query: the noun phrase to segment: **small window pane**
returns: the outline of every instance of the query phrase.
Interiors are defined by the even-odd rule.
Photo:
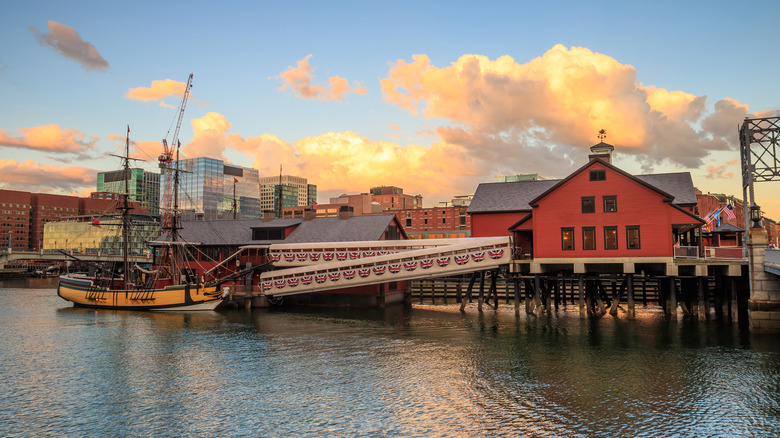
[[[603,198],[604,208],[604,212],[617,212],[617,207],[616,196],[604,196]]]
[[[605,249],[609,250],[618,249],[617,232],[617,227],[604,227]]]
[[[595,235],[595,228],[591,227],[584,227],[583,230],[583,241],[582,245],[584,250],[596,250]]]
[[[562,250],[574,250],[574,228],[562,228]]]
[[[581,198],[582,206],[582,213],[595,213],[595,197],[583,197]]]
[[[591,170],[589,173],[590,181],[604,181],[606,178],[606,171],[602,169],[598,169],[600,170]]]
[[[627,226],[626,232],[627,234],[627,249],[640,249],[640,230],[639,226]]]

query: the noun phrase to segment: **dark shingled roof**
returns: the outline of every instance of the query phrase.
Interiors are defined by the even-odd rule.
[[[391,214],[377,215],[354,216],[347,219],[342,219],[338,217],[318,218],[307,221],[301,218],[277,219],[267,222],[261,220],[185,221],[181,223],[180,240],[185,242],[198,243],[204,245],[224,245],[228,246],[259,245],[286,243],[293,243],[355,241],[369,241],[380,240],[388,226],[393,222],[395,215]],[[252,228],[287,228],[296,227],[286,240],[252,240]],[[154,242],[164,242],[168,240],[167,233],[159,238]]]
[[[679,172],[677,173],[651,174],[645,175],[636,175],[635,177],[675,197],[673,203],[679,205],[697,204],[697,200],[694,186],[689,172]]]
[[[383,236],[385,231],[395,218],[395,214],[384,214],[382,215],[367,215],[353,216],[347,219],[342,219],[338,217],[318,218],[304,222],[282,243],[334,242],[353,241],[371,241],[380,240]]]
[[[205,245],[227,245],[231,246],[253,244],[263,244],[280,243],[276,240],[270,241],[252,241],[252,228],[287,228],[304,222],[303,218],[293,218],[289,219],[278,219],[267,222],[260,220],[233,220],[211,221],[181,221],[180,240],[186,242],[199,243]],[[161,242],[169,241],[166,233],[155,240]]]
[[[714,233],[727,233],[740,232],[744,232],[744,229],[741,228],[736,226],[729,223],[724,223],[712,231]]]
[[[562,180],[552,180],[522,181],[506,183],[483,183],[478,186],[468,209],[468,213],[482,213],[520,211],[528,211],[533,210],[528,203],[553,187]],[[673,173],[642,175],[634,176],[640,180],[651,185],[662,191],[674,196],[673,203],[677,205],[695,205],[697,201],[694,187],[690,173],[686,172]]]
[[[525,181],[494,183],[483,183],[478,186],[467,210],[469,214],[475,213],[488,212],[516,211],[531,210],[529,202],[561,181],[559,180],[539,180],[535,181]]]

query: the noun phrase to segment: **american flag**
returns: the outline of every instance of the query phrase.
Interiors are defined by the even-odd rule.
[[[736,219],[736,216],[734,212],[733,208],[731,204],[728,204],[724,209],[725,212],[727,217],[729,220],[733,220]]]

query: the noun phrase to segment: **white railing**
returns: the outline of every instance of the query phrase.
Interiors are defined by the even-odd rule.
[[[704,247],[704,259],[717,259],[740,260],[747,260],[748,256],[746,247]]]
[[[696,246],[674,246],[674,258],[690,258],[695,259],[699,258],[699,248]]]

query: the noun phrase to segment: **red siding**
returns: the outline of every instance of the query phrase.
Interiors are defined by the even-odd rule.
[[[610,169],[599,163],[594,163],[541,199],[534,211],[534,257],[548,258],[553,257],[650,257],[659,256],[668,257],[673,256],[672,223],[692,223],[696,220],[669,205],[662,195],[632,179]],[[640,249],[627,249],[626,225],[640,226]],[[617,226],[618,250],[605,250],[604,226]],[[575,250],[562,250],[561,227],[574,227]],[[582,250],[583,227],[595,227],[596,250]],[[595,213],[582,213],[580,199],[585,196],[595,196]],[[605,213],[603,207],[603,196],[617,196],[617,212]],[[606,169],[606,181],[589,181],[589,169]]]
[[[527,215],[529,212],[510,212],[506,213],[491,213],[471,214],[472,237],[510,236],[511,234],[508,230],[509,227]]]

